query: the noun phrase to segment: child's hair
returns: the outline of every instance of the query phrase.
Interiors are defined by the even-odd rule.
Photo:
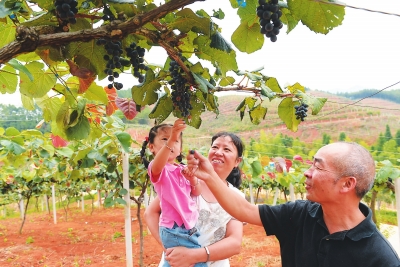
[[[148,136],[145,140],[142,145],[142,148],[140,152],[140,155],[142,159],[142,161],[146,169],[147,169],[150,162],[146,157],[146,148],[149,143],[151,144],[154,143],[154,140],[157,135],[158,131],[166,127],[171,127],[174,125],[170,124],[160,124],[152,127],[149,132]],[[180,154],[175,158],[179,161],[178,162],[182,163],[183,158],[182,154]],[[181,134],[181,141],[182,139],[182,132]]]
[[[212,145],[215,140],[220,137],[228,136],[230,137],[238,152],[238,157],[242,157],[243,156],[243,152],[245,147],[243,141],[238,136],[233,133],[227,132],[219,132],[212,137],[211,144]],[[227,181],[233,185],[234,187],[239,188],[242,182],[242,175],[241,177],[242,171],[238,168],[240,167],[235,167],[228,176],[226,180]]]

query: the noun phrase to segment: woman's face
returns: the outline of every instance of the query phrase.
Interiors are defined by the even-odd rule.
[[[232,141],[231,137],[226,136],[219,137],[213,142],[209,151],[208,158],[212,165],[215,171],[220,177],[220,178],[225,180],[234,167],[237,167],[241,161],[241,158],[238,158],[238,152],[236,147]]]

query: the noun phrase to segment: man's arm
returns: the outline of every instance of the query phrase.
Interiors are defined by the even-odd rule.
[[[227,187],[225,182],[223,182],[213,168],[209,160],[196,151],[192,154],[188,154],[187,159],[187,167],[183,173],[186,176],[190,176],[194,175],[205,182],[216,198],[219,204],[232,216],[238,220],[243,222],[247,222],[251,224],[262,226],[262,224],[259,213],[258,206],[249,203],[246,199]]]

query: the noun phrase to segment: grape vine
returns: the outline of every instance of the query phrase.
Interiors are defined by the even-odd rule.
[[[256,10],[259,21],[261,28],[259,32],[263,34],[273,42],[277,42],[277,35],[279,34],[280,30],[283,26],[283,24],[280,19],[282,13],[280,9],[279,10],[278,0],[271,0],[267,2],[266,0],[259,0],[259,5]]]

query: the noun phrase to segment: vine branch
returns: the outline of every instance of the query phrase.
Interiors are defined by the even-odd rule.
[[[16,40],[8,44],[0,49],[0,64],[6,63],[11,59],[21,54],[35,51],[38,47],[51,46],[59,46],[74,42],[87,42],[94,39],[105,38],[122,38],[131,33],[133,33],[147,23],[161,18],[172,11],[186,6],[199,1],[206,1],[204,0],[173,0],[175,1],[170,1],[146,13],[139,14],[125,21],[117,20],[113,21],[109,24],[100,27],[95,29],[85,29],[74,32],[55,32],[57,27],[54,27],[52,31],[50,25],[44,33],[40,27],[27,27],[23,25],[18,26],[16,32]]]

